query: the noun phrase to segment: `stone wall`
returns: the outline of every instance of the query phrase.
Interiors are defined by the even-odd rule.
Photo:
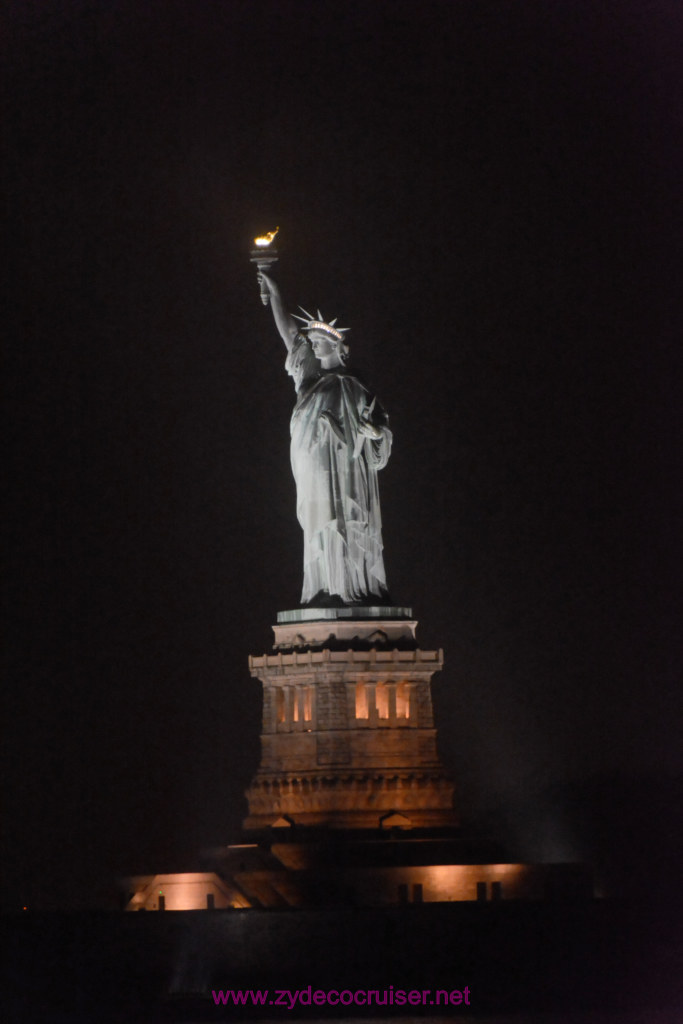
[[[305,643],[305,635],[292,634],[290,648],[280,626],[277,653],[249,658],[251,673],[263,686],[262,762],[247,792],[249,815],[245,822],[246,829],[263,828],[284,817],[297,824],[321,824],[353,828],[379,825],[382,816],[397,810],[416,825],[453,825],[456,821],[452,808],[453,786],[438,759],[431,696],[431,679],[443,666],[443,651],[423,651],[414,644],[414,621],[396,622],[384,632],[373,621],[351,622],[344,622],[346,648],[341,651],[328,623],[324,623],[327,636],[319,650]]]

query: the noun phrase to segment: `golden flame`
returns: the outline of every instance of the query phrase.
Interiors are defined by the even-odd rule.
[[[260,236],[254,239],[255,245],[259,247],[266,247],[270,245],[273,241],[279,230],[279,226],[273,231],[267,232],[264,236]]]

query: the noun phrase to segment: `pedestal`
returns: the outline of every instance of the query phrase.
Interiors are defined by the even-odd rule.
[[[271,826],[310,825],[338,828],[439,827],[458,824],[453,809],[453,784],[438,759],[431,696],[431,678],[443,665],[443,651],[421,651],[415,636],[416,623],[409,608],[382,607],[298,609],[278,614],[273,653],[249,658],[250,672],[263,684],[263,715],[261,764],[246,794],[250,812],[243,825],[248,830]]]

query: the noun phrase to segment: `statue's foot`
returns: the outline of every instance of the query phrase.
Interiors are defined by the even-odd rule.
[[[346,602],[338,595],[329,593],[328,591],[320,590],[311,600],[302,605],[305,607],[328,608],[337,608],[346,606]]]
[[[308,608],[332,608],[355,607],[369,607],[377,605],[391,605],[391,596],[387,593],[380,595],[369,595],[363,599],[356,601],[344,601],[340,595],[332,594],[325,590],[320,590],[311,600],[304,603],[301,607]]]

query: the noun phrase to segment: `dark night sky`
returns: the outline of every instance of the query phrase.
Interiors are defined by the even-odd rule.
[[[6,318],[7,502],[5,571],[4,906],[100,904],[119,874],[195,867],[198,850],[235,839],[245,809],[242,793],[257,765],[261,692],[247,672],[247,654],[267,651],[276,611],[299,605],[301,548],[287,448],[293,386],[283,370],[283,346],[260,299],[248,253],[253,234],[280,225],[278,276],[290,305],[316,306],[351,328],[352,361],[389,409],[396,447],[381,480],[387,572],[395,603],[413,605],[423,646],[444,647],[447,667],[434,686],[443,757],[458,779],[466,819],[500,828],[525,856],[591,857],[616,885],[643,879],[645,853],[662,873],[680,857],[680,478],[679,193],[683,159],[680,55],[683,15],[677,2],[272,2],[17,0],[5,4],[2,49],[10,307]]]

